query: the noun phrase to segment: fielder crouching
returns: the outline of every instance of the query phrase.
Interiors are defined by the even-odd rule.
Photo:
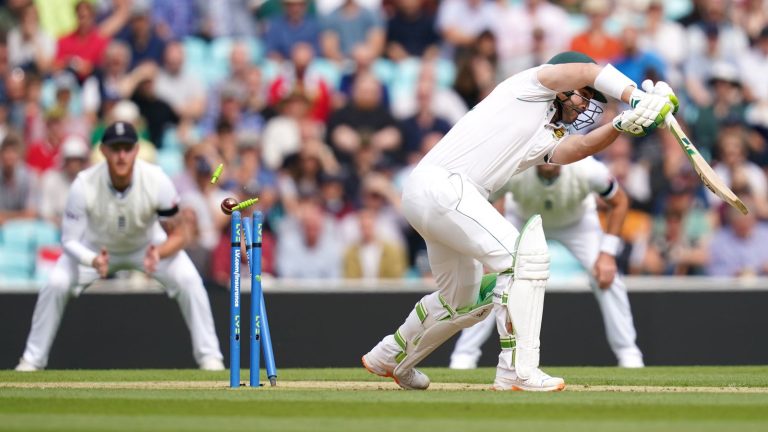
[[[62,224],[62,245],[65,253],[58,260],[45,285],[39,293],[25,350],[16,371],[40,370],[46,367],[50,350],[69,297],[76,296],[90,283],[119,269],[141,269],[158,280],[170,296],[177,300],[191,335],[194,357],[201,369],[220,370],[224,368],[209,301],[200,276],[187,254],[182,250],[186,242],[185,230],[178,217],[178,195],[169,177],[158,167],[137,159],[137,133],[129,122],[117,122],[106,128],[100,149],[105,157],[104,161],[80,173],[71,187]]]
[[[438,290],[422,298],[396,331],[384,337],[362,360],[365,367],[374,374],[393,378],[404,389],[427,389],[430,379],[414,367],[455,333],[484,319],[495,309],[513,329],[516,342],[515,355],[504,355],[497,368],[494,389],[501,390],[555,391],[565,388],[564,379],[550,376],[539,368],[540,336],[544,294],[549,276],[549,256],[540,215],[531,217],[520,232],[489,203],[488,197],[507,183],[510,177],[536,165],[572,163],[603,150],[623,132],[633,135],[642,135],[662,124],[666,115],[676,109],[677,99],[665,83],[649,84],[644,92],[632,81],[612,66],[598,66],[589,56],[576,52],[565,52],[554,57],[546,64],[518,73],[499,84],[491,93],[460,120],[423,158],[405,183],[402,200],[403,215],[426,241],[429,261]],[[633,108],[619,114],[612,123],[601,126],[584,135],[570,135],[568,126],[577,129],[593,123],[598,110],[592,100],[606,102],[606,96],[628,103]],[[500,274],[496,282],[496,295],[481,287],[483,267]]]

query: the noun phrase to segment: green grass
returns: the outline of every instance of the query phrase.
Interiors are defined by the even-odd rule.
[[[254,431],[425,431],[588,431],[768,431],[768,393],[708,393],[566,392],[551,394],[479,391],[435,391],[417,392],[366,390],[248,389],[227,389],[228,373],[184,370],[49,371],[24,374],[0,370],[0,383],[61,382],[222,381],[220,389],[122,389],[0,388],[0,431]],[[548,372],[564,376],[569,384],[608,385],[739,387],[768,387],[768,367],[656,367],[637,370],[610,368],[546,368]],[[280,380],[381,381],[360,369],[296,369],[280,371]],[[434,382],[491,383],[494,369],[467,371],[426,368]]]

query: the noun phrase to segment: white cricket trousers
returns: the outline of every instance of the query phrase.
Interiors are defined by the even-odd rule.
[[[454,309],[476,304],[479,293],[480,281],[484,271],[483,266],[490,271],[501,272],[512,267],[518,230],[495,209],[484,194],[466,176],[433,166],[418,166],[408,179],[402,198],[403,213],[409,222],[425,240],[430,266],[440,294]]]
[[[642,354],[636,343],[636,332],[625,283],[618,274],[609,289],[605,290],[599,288],[594,278],[590,278],[592,290],[598,302],[603,318],[607,339],[610,346],[621,365],[642,363]],[[579,223],[560,229],[545,229],[546,239],[560,242],[574,255],[590,275],[599,254],[599,245],[603,233],[596,210],[585,214]],[[481,347],[495,328],[494,319],[490,318],[464,330],[457,341],[452,357],[477,361],[481,354]],[[513,223],[520,224],[524,221],[514,219]]]
[[[161,260],[153,277],[162,284],[169,297],[176,299],[179,304],[183,317],[190,331],[194,357],[198,364],[212,358],[223,359],[216,334],[210,303],[201,278],[186,252],[181,251],[172,256]],[[82,265],[65,253],[59,258],[46,283],[39,293],[32,319],[32,325],[23,356],[24,360],[39,368],[43,368],[47,365],[50,350],[66,306],[70,297],[79,295],[86,286],[97,279],[98,275],[94,268]],[[145,250],[128,254],[110,254],[110,271],[129,268],[142,269]]]

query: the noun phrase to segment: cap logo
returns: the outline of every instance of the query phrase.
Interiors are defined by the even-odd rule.
[[[119,122],[115,124],[115,128],[117,135],[119,135],[121,136],[125,134],[125,128],[123,123],[121,122]]]

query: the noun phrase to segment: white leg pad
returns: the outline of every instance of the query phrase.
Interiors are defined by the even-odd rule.
[[[543,313],[543,303],[545,290],[549,276],[549,268],[550,258],[540,216],[535,214],[526,224],[521,231],[517,241],[513,280],[506,299],[506,307],[514,329],[516,344],[514,351],[514,362],[517,375],[523,379],[529,378],[531,372],[539,367],[540,332]]]
[[[417,304],[404,323],[395,333],[394,338],[402,351],[396,356],[397,365],[393,371],[396,376],[405,371],[414,367],[422,360],[453,335],[464,328],[469,327],[481,321],[489,315],[494,305],[491,301],[491,288],[481,293],[483,300],[465,308],[455,310],[436,292],[424,297]]]

